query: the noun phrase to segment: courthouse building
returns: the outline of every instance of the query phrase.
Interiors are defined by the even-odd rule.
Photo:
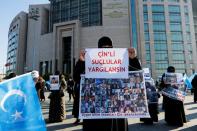
[[[174,66],[176,68],[176,72],[182,73],[186,73],[189,75],[196,71],[197,66],[196,59],[196,49],[194,27],[193,17],[192,6],[191,0],[135,0],[137,7],[136,11],[138,12],[138,17],[139,25],[138,32],[139,41],[138,45],[141,51],[141,58],[142,64],[150,68],[154,76],[158,76],[165,72],[167,67],[170,65]]]
[[[23,12],[20,12],[20,13],[16,15],[14,19],[12,21],[10,25],[9,31],[8,34],[8,40],[7,57],[7,62],[5,66],[6,66],[6,73],[8,74],[14,72],[18,74],[20,74],[24,73],[24,67],[26,60],[26,53],[27,35],[27,13]]]
[[[85,0],[51,0],[49,5],[30,5],[29,10],[28,28],[27,47],[27,60],[25,65],[27,70],[31,70],[35,69],[40,71],[43,74],[49,72],[54,72],[57,70],[69,74],[73,72],[73,68],[74,64],[79,57],[79,53],[81,49],[88,48],[93,48],[97,47],[98,40],[103,36],[107,36],[111,38],[113,42],[114,47],[127,48],[131,46],[130,39],[129,9],[128,4],[128,0],[93,0],[89,1]]]
[[[50,0],[50,4],[34,5],[29,6],[27,33],[26,56],[24,67],[25,71],[39,70],[41,74],[49,73],[53,73],[57,70],[68,74],[73,73],[74,63],[78,60],[80,50],[86,48],[96,48],[99,39],[103,36],[107,36],[112,38],[114,48],[127,48],[132,46],[136,48],[138,52],[138,57],[141,62],[143,67],[149,67],[154,78],[166,71],[166,68],[170,65],[175,66],[177,72],[185,72],[189,74],[197,70],[197,65],[195,60],[196,56],[196,48],[192,8],[192,4],[190,0]]]

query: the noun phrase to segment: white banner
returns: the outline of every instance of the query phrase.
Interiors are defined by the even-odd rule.
[[[124,118],[149,118],[150,116],[148,111],[148,107],[146,93],[145,83],[143,71],[137,71],[133,72],[129,72],[129,78],[127,79],[113,79],[89,78],[85,78],[84,75],[81,75],[80,93],[80,97],[79,118],[82,119],[95,119]]]
[[[145,79],[151,79],[150,69],[148,68],[143,68],[144,74]]]
[[[128,64],[129,66],[128,58],[129,60],[128,54],[128,50],[125,48],[103,48],[97,49],[99,48],[95,48],[91,49],[86,49],[85,60],[85,77],[88,78],[128,78]]]
[[[59,90],[60,87],[59,82],[59,76],[57,75],[51,75],[50,78],[50,90]]]

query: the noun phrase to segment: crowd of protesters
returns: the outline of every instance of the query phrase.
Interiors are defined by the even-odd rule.
[[[81,50],[79,59],[76,64],[74,69],[73,78],[70,75],[66,81],[65,76],[58,71],[56,71],[55,75],[59,75],[59,84],[60,86],[59,90],[52,90],[48,98],[50,99],[49,112],[49,122],[62,122],[65,118],[65,111],[66,106],[65,101],[65,94],[67,90],[69,97],[68,104],[73,98],[73,110],[72,114],[76,120],[74,124],[80,124],[79,113],[80,91],[80,86],[81,74],[85,74],[85,52]],[[163,101],[162,108],[165,113],[165,119],[166,123],[170,125],[183,126],[183,124],[187,122],[185,115],[184,106],[183,101],[175,100],[164,95],[163,96]],[[168,88],[168,85],[164,83],[164,74],[161,79],[161,83],[156,82],[156,86],[153,84],[155,82],[146,81],[145,85],[146,89],[147,99],[149,100],[148,105],[149,112],[151,117],[149,118],[140,118],[140,120],[147,124],[153,124],[153,122],[158,122],[158,116],[159,112],[158,107],[158,99],[161,97],[156,87],[158,86],[160,90]],[[118,119],[112,118],[114,119],[83,119],[83,131],[92,131],[95,129],[105,131],[128,131],[128,121],[126,118]],[[50,84],[48,83],[41,77],[37,71],[32,71],[32,76],[35,83],[35,87],[38,95],[38,97],[41,102],[46,100],[45,95],[45,91],[50,89]],[[129,58],[129,71],[137,71],[142,69],[141,65],[137,57],[135,48],[128,48]],[[113,48],[112,40],[107,37],[102,37],[98,42],[98,48]],[[194,95],[194,102],[197,102],[197,76],[196,74],[191,83],[192,83]],[[175,73],[175,69],[172,65],[167,68],[167,73]],[[16,76],[16,73],[11,73],[6,79],[10,79]]]

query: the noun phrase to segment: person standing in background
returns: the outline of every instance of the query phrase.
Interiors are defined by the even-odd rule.
[[[72,96],[74,100],[74,94],[73,90],[74,82],[71,76],[70,76],[67,82],[67,91],[69,95],[69,101],[68,102],[72,101],[71,100],[71,98]]]
[[[183,126],[183,123],[186,123],[186,119],[185,114],[183,102],[178,100],[173,99],[167,96],[163,95],[163,100],[165,115],[165,120],[167,123],[167,124],[175,126]],[[162,76],[161,82],[160,86],[161,84],[162,89],[167,88],[172,86],[168,84],[165,84],[164,78],[165,76],[165,72]],[[175,73],[175,68],[173,66],[169,66],[167,69],[167,73]]]
[[[63,74],[61,74],[61,76],[59,71],[56,71],[55,75],[59,75],[60,82],[59,83],[59,90],[52,90],[50,95],[49,96],[50,101],[49,112],[49,122],[62,122],[64,120],[65,114],[65,106],[64,91],[66,88],[66,82]]]
[[[194,103],[196,103],[197,101],[197,75],[195,75],[194,78],[193,77],[191,84],[192,82],[192,89],[194,93]]]

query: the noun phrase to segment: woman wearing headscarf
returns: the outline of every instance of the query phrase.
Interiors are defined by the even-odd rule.
[[[84,120],[83,121],[83,130],[86,131],[92,131],[96,129],[96,130],[107,131],[128,131],[128,123],[127,119],[86,119]],[[75,113],[78,115],[79,107],[79,89],[80,79],[80,75],[85,73],[85,53],[83,52],[80,53],[80,58],[76,64],[75,69],[74,75],[74,79],[75,81],[77,86],[74,87],[77,89],[77,96],[75,101],[76,101],[78,105],[75,106],[75,103],[74,105],[74,110],[78,112]],[[136,56],[136,51],[134,48],[130,48],[129,50],[128,48],[129,54],[129,69],[130,71],[139,70],[141,69],[141,66]],[[111,39],[107,37],[101,37],[98,43],[98,48],[113,48]],[[77,106],[77,109],[75,109],[76,108]]]
[[[183,123],[186,123],[186,119],[185,114],[183,102],[178,100],[173,99],[167,96],[163,95],[163,100],[165,115],[165,122],[166,120],[167,124],[177,126],[183,126]],[[163,74],[162,77],[161,81],[161,85],[163,89],[166,88],[170,87],[169,86],[168,84],[165,84],[164,80],[165,74]],[[175,68],[173,66],[169,66],[167,69],[167,73],[175,73]]]
[[[60,74],[58,70],[55,74],[60,76],[59,77],[60,81],[59,86],[60,86],[59,90],[57,90],[51,91],[51,94],[49,96],[50,101],[49,112],[49,122],[62,122],[64,120],[65,116],[65,106],[64,91],[66,88],[66,84],[67,86],[64,75],[63,74],[59,75],[59,74]]]

